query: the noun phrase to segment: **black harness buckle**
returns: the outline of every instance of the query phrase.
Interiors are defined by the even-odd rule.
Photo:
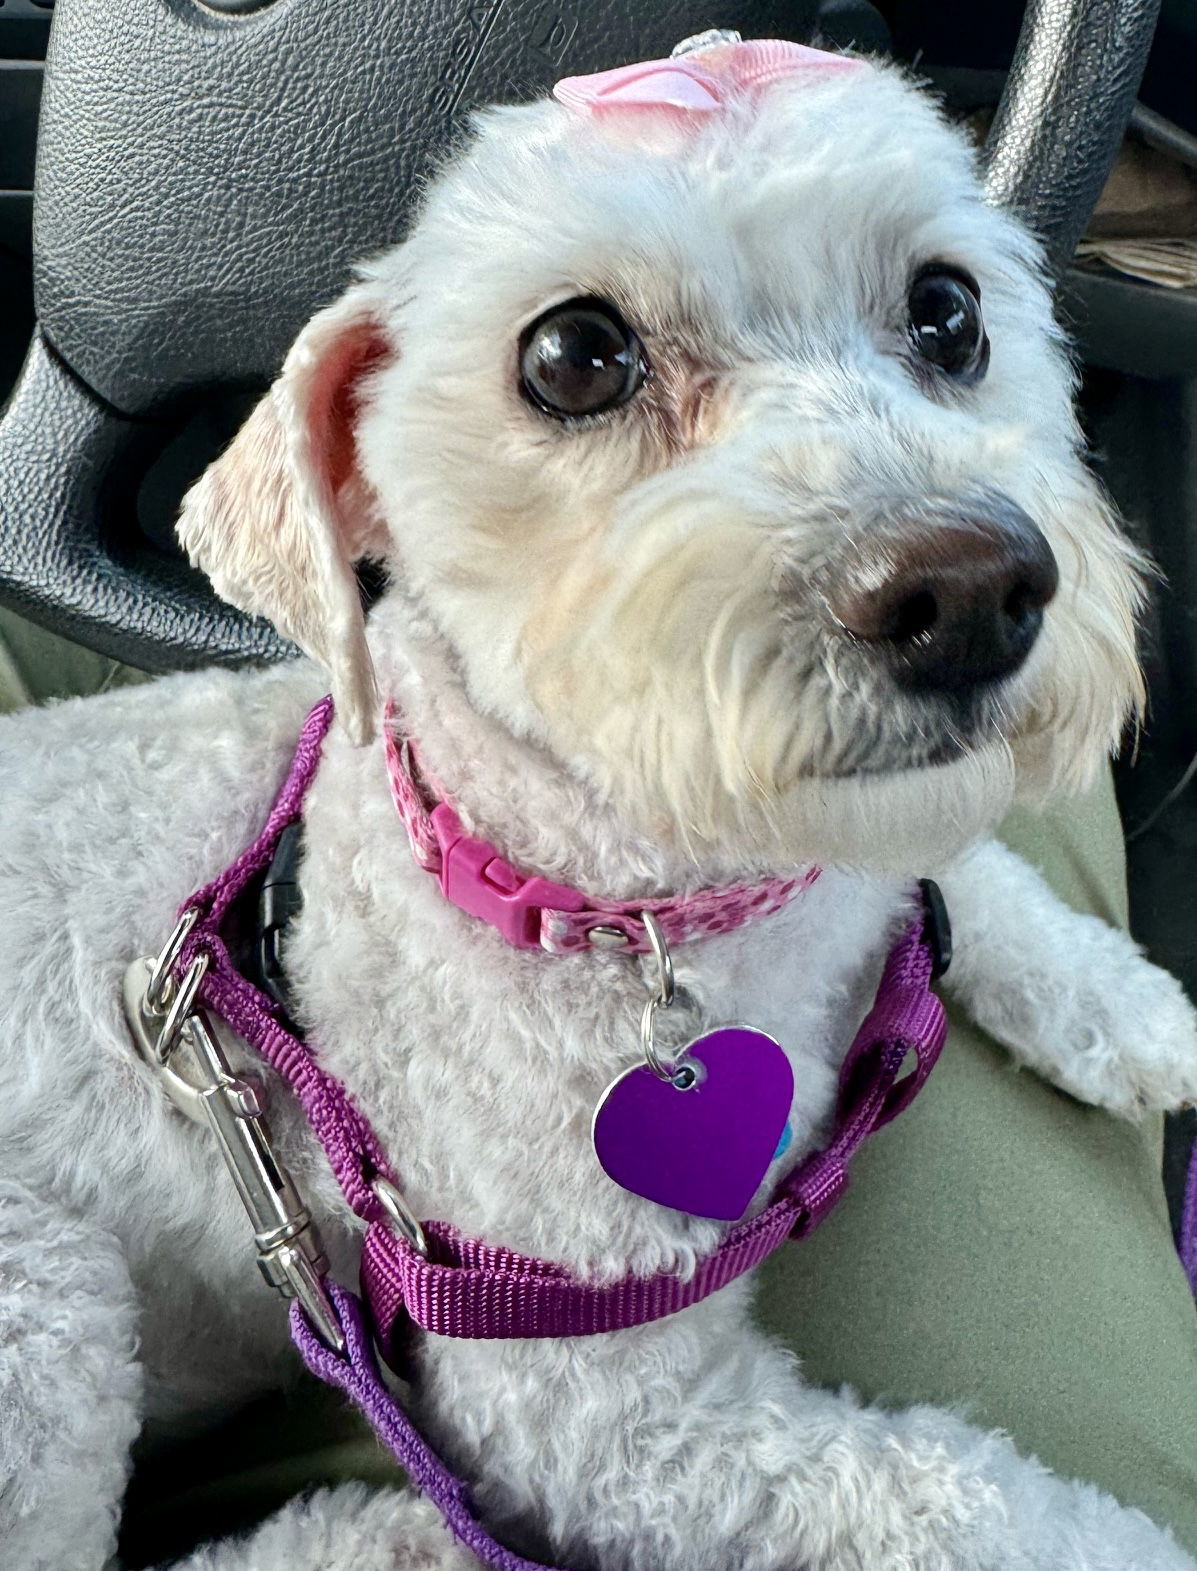
[[[931,952],[932,958],[931,980],[936,981],[943,977],[950,967],[953,952],[951,923],[944,898],[938,884],[930,879],[921,879],[918,885],[924,911],[923,937]]]
[[[302,908],[303,900],[297,877],[301,851],[302,824],[297,820],[283,830],[259,891],[257,921],[257,966],[259,983],[289,1017],[290,1011],[289,989],[282,958],[282,946],[289,925]]]

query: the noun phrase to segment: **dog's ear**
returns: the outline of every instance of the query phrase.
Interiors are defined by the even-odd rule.
[[[337,716],[355,742],[369,741],[376,725],[377,699],[354,563],[366,556],[384,554],[387,538],[378,510],[358,470],[354,426],[363,380],[392,353],[376,284],[362,283],[313,318],[290,350],[279,377],[229,446],[184,497],[177,534],[190,559],[208,575],[219,595],[248,612],[263,614],[329,671]]]

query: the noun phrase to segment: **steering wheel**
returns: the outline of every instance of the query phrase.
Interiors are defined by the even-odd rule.
[[[806,36],[819,17],[816,0],[653,0],[593,0],[570,11],[525,0],[480,0],[465,6],[407,0],[288,0],[59,0],[50,41],[39,138],[34,224],[35,292],[39,324],[20,380],[0,422],[0,598],[42,625],[116,658],[154,671],[276,657],[289,651],[270,626],[223,605],[165,542],[157,546],[136,519],[152,508],[153,472],[195,412],[239,414],[273,376],[301,323],[343,286],[352,260],[398,241],[420,177],[445,150],[470,107],[544,93],[557,77],[669,52],[676,40],[711,26],[736,26],[746,36]],[[1160,0],[1029,0],[1010,77],[987,144],[989,197],[1019,210],[1040,233],[1057,270],[1067,262],[1112,163],[1132,108],[1154,29]],[[198,471],[229,424],[177,461]]]

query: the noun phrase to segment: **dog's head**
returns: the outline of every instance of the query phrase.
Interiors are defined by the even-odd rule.
[[[377,703],[352,563],[365,555],[385,560],[393,583],[376,613],[379,641],[396,635],[413,604],[449,643],[473,704],[535,740],[613,799],[631,820],[686,845],[754,855],[913,863],[953,851],[996,819],[1014,791],[1084,784],[1141,699],[1132,625],[1141,593],[1137,561],[1081,460],[1067,368],[1034,244],[1011,218],[983,203],[970,147],[896,71],[863,65],[852,71],[796,71],[701,115],[679,108],[587,112],[554,101],[484,114],[471,147],[432,186],[409,242],[378,261],[301,335],[271,393],[187,499],[179,533],[228,600],[266,615],[331,669],[340,716],[359,739],[372,732]]]

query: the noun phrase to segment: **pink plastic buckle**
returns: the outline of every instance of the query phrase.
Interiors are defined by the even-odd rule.
[[[491,924],[514,946],[526,949],[541,949],[541,911],[546,907],[565,912],[576,912],[587,908],[582,893],[539,877],[526,878],[496,853],[493,846],[466,834],[456,813],[447,803],[440,803],[432,810],[431,823],[441,851],[440,886],[445,897],[462,910]]]

